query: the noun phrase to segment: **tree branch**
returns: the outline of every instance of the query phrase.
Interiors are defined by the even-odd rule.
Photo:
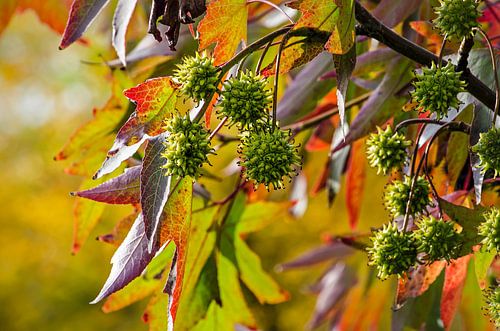
[[[423,65],[430,66],[432,62],[438,63],[438,57],[424,48],[399,35],[387,27],[373,16],[356,0],[355,9],[355,14],[356,20],[361,24],[356,27],[356,33],[360,35],[364,35],[375,39],[401,54],[414,61]],[[470,72],[468,68],[465,68],[462,73],[461,78],[467,82],[467,91],[489,108],[493,110],[495,105],[495,93],[487,86]],[[446,65],[447,61],[443,61],[443,64]]]

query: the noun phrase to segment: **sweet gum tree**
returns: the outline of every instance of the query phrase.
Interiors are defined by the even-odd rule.
[[[497,208],[500,165],[500,89],[497,70],[498,5],[490,1],[461,0],[411,1],[302,0],[287,2],[271,0],[182,0],[154,1],[117,0],[112,21],[112,44],[119,58],[106,63],[111,69],[111,97],[107,104],[95,111],[93,119],[78,129],[55,158],[70,161],[69,172],[84,176],[93,171],[94,188],[76,191],[74,252],[78,251],[96,225],[103,210],[96,203],[133,205],[133,214],[117,222],[113,232],[98,239],[117,245],[110,274],[93,304],[106,299],[103,310],[112,311],[151,296],[143,318],[153,330],[253,330],[263,326],[248,303],[277,304],[292,299],[270,275],[245,240],[247,236],[288,215],[300,218],[307,208],[307,199],[319,199],[318,193],[326,190],[325,213],[335,212],[328,207],[340,192],[345,194],[352,233],[330,235],[322,246],[280,266],[282,270],[328,262],[328,267],[313,289],[319,295],[308,328],[326,325],[335,329],[377,328],[452,329],[467,277],[474,277],[476,295],[482,291],[482,306],[491,323],[468,321],[480,328],[499,328],[499,273],[500,213]],[[54,17],[31,3],[41,19],[62,33],[61,50],[79,39],[109,1],[97,0],[73,0],[64,32]],[[386,219],[374,220],[374,228],[357,228],[368,164],[388,180],[382,200],[388,211]],[[30,8],[30,3],[9,1],[2,8],[7,20],[16,9]],[[313,156],[318,151],[325,160],[320,173],[312,171]],[[225,197],[215,199],[211,186],[230,187]],[[393,307],[392,323],[380,318],[380,311]],[[379,281],[387,279],[397,282],[395,292]],[[393,302],[378,302],[390,292],[395,298]],[[125,39],[128,26],[135,28],[130,40]],[[363,266],[350,259],[362,255]],[[150,17],[147,31],[143,20]]]

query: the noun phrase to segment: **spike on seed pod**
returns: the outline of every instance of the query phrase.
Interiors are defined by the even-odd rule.
[[[472,36],[474,28],[479,26],[478,19],[481,15],[480,11],[478,9],[478,1],[472,0],[440,0],[440,6],[435,9],[437,17],[434,21],[435,26],[439,29],[442,35],[446,35],[452,39],[460,41],[466,37]]]
[[[484,293],[486,304],[483,308],[487,313],[489,317],[491,322],[494,324],[497,329],[500,329],[500,286],[492,286],[487,290]]]
[[[495,178],[500,172],[500,128],[492,128],[485,133],[480,133],[480,138],[477,144],[472,147],[472,151],[478,154],[480,161],[479,167],[482,168],[481,172],[486,173],[490,169],[494,171]]]
[[[372,245],[367,248],[368,258],[368,264],[377,268],[377,275],[381,280],[385,280],[391,275],[396,275],[400,276],[415,264],[417,260],[417,245],[412,233],[399,231],[395,223],[382,226],[382,229],[374,231],[371,239]]]
[[[224,82],[224,89],[221,93],[221,99],[218,112],[221,117],[228,117],[230,126],[235,124],[241,129],[246,130],[267,124],[269,115],[268,108],[272,100],[270,90],[266,89],[266,79],[262,76],[253,74],[251,71],[241,73],[240,77],[233,77]]]
[[[386,208],[394,218],[395,217],[405,215],[407,203],[409,198],[412,183],[412,179],[408,176],[405,176],[404,180],[395,180],[388,185],[387,185],[384,197],[384,204]],[[424,211],[427,206],[431,204],[430,191],[429,183],[427,181],[423,176],[417,178],[415,185],[411,203],[410,204],[409,215],[417,215]]]
[[[483,237],[482,243],[487,251],[493,251],[500,252],[500,211],[497,207],[492,207],[490,211],[483,214],[484,220],[479,226],[478,229],[478,234]]]
[[[165,130],[170,133],[165,142],[165,149],[161,155],[167,160],[163,167],[166,171],[166,175],[175,175],[181,177],[189,176],[195,178],[199,177],[201,167],[204,163],[208,163],[207,155],[214,152],[210,146],[209,137],[209,133],[201,124],[192,122],[187,114],[184,116],[175,116],[167,121]]]
[[[413,234],[418,245],[418,251],[426,254],[426,260],[429,264],[438,260],[444,259],[448,262],[452,259],[458,258],[460,249],[462,244],[462,236],[456,231],[452,222],[446,222],[441,219],[437,219],[432,216],[425,216],[420,219],[417,224],[418,228]]]
[[[393,169],[400,169],[405,164],[407,156],[407,148],[411,145],[411,141],[405,139],[404,135],[397,132],[393,132],[392,126],[386,126],[388,127],[384,130],[377,126],[377,133],[371,134],[367,142],[367,157],[371,166],[377,168],[377,174],[381,173],[385,175]]]
[[[241,137],[241,142],[238,149],[240,154],[240,158],[239,165],[244,168],[244,175],[246,179],[254,181],[255,187],[262,183],[269,190],[272,184],[273,189],[280,189],[284,188],[284,180],[286,177],[290,178],[297,175],[301,165],[301,158],[298,152],[298,146],[294,145],[290,131],[284,131],[269,124],[267,126],[251,131],[244,132]]]
[[[195,57],[191,56],[185,57],[174,72],[173,78],[175,82],[181,85],[180,89],[182,93],[188,96],[197,102],[205,99],[217,90],[218,76],[218,68],[214,64],[213,58],[209,57],[205,54],[196,53]]]
[[[439,67],[433,62],[430,68],[423,68],[421,74],[417,74],[416,80],[413,84],[415,88],[411,94],[412,98],[418,105],[416,109],[421,112],[429,111],[435,114],[437,120],[447,116],[449,108],[456,108],[459,106],[458,93],[465,91],[466,82],[460,80],[461,72],[456,72],[453,64],[449,62],[443,67]]]

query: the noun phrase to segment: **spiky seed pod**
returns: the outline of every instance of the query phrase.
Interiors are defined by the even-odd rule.
[[[483,237],[484,237],[482,241],[483,247],[485,247],[487,251],[495,251],[500,252],[500,210],[494,206],[490,211],[486,212],[483,216],[485,220],[479,225],[478,230],[478,234]]]
[[[484,292],[486,304],[484,308],[489,316],[490,317],[490,321],[494,324],[497,329],[500,329],[500,286],[496,285],[498,286],[493,286]]]
[[[253,74],[250,70],[246,73],[242,73],[240,77],[232,77],[223,84],[224,89],[221,93],[222,98],[219,104],[219,114],[228,117],[230,125],[237,124],[240,129],[247,129],[267,124],[269,115],[268,108],[272,100],[270,90],[266,89],[266,79],[262,76]]]
[[[253,180],[256,186],[263,183],[267,189],[272,185],[274,189],[279,189],[284,188],[284,178],[288,177],[290,179],[297,174],[297,170],[301,167],[301,158],[298,152],[298,148],[291,139],[291,132],[281,130],[275,126],[274,130],[270,124],[257,130],[243,133],[239,147],[240,158],[239,165],[243,167],[245,176],[247,180]]]
[[[199,177],[201,166],[208,161],[207,155],[214,152],[210,146],[209,137],[209,133],[201,124],[192,122],[188,115],[183,116],[175,116],[166,122],[166,131],[170,133],[165,141],[165,149],[161,156],[167,160],[163,167],[166,171],[166,175],[173,175],[181,177],[190,176],[194,178]]]
[[[203,100],[216,91],[216,88],[218,80],[218,70],[214,63],[214,59],[203,54],[196,53],[195,57],[191,56],[185,57],[174,72],[173,80],[181,85],[180,89],[182,93],[188,96],[197,102]]]
[[[457,259],[462,243],[462,236],[456,231],[452,222],[445,222],[441,219],[437,219],[432,216],[426,216],[417,221],[418,229],[413,233],[418,246],[418,251],[426,254],[426,259],[428,263],[443,259],[449,262],[452,259]]]
[[[484,173],[490,169],[494,171],[495,178],[500,172],[500,128],[492,128],[485,133],[480,133],[480,138],[477,144],[471,148],[473,151],[478,154],[480,161],[479,167],[483,168],[482,169],[482,173]]]
[[[400,276],[415,264],[417,256],[417,245],[411,232],[400,232],[394,222],[388,225],[384,225],[382,229],[375,231],[370,239],[373,244],[367,248],[369,265],[377,267],[377,276],[383,280],[394,274]]]
[[[388,185],[387,185],[384,197],[384,202],[385,206],[393,217],[404,215],[406,211],[406,208],[410,193],[412,180],[409,176],[405,176],[404,180],[395,180]],[[431,199],[429,195],[430,191],[429,183],[427,181],[423,176],[417,178],[415,185],[414,191],[410,205],[409,214],[414,215],[418,214],[425,210],[426,207],[431,204]]]
[[[416,75],[416,80],[413,84],[415,88],[411,93],[412,99],[418,104],[416,109],[421,112],[429,111],[435,114],[437,119],[440,119],[447,115],[449,108],[456,108],[459,106],[458,93],[465,91],[466,82],[460,80],[461,72],[456,72],[452,63],[448,62],[445,66],[440,68],[433,62],[430,68],[422,68],[422,73]]]
[[[404,135],[397,132],[393,132],[391,126],[386,126],[388,127],[384,130],[377,126],[377,133],[371,134],[367,142],[367,155],[369,162],[372,167],[377,167],[377,174],[383,173],[384,175],[393,169],[399,169],[406,163],[407,153],[406,149],[411,145],[411,141],[405,139]]]
[[[481,15],[480,11],[478,9],[478,1],[472,0],[440,0],[441,6],[436,8],[437,17],[434,21],[434,23],[444,37],[445,33],[451,38],[459,41],[464,38],[472,35],[472,29],[479,26],[478,19]]]

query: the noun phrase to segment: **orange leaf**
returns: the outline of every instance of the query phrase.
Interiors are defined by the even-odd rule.
[[[451,262],[446,268],[445,273],[445,277],[441,301],[441,319],[443,322],[446,329],[448,329],[459,306],[462,295],[463,288],[465,283],[467,272],[468,263],[472,255],[467,255]]]
[[[55,31],[61,34],[63,33],[65,28],[68,16],[69,9],[71,4],[71,0],[46,0],[42,1],[24,0],[19,1],[19,5],[18,9],[22,10],[33,9],[37,15],[42,22],[46,24]]]
[[[206,15],[199,24],[198,29],[200,36],[199,50],[205,49],[212,44],[217,43],[214,51],[215,65],[219,65],[228,61],[235,53],[241,41],[246,41],[247,37],[247,21],[248,13],[246,0],[213,0],[207,7]]]
[[[346,175],[346,201],[349,219],[349,225],[353,231],[356,227],[358,222],[364,189],[366,174],[366,162],[364,142],[363,140],[357,140],[352,144],[350,157]]]
[[[182,179],[177,188],[171,195],[162,214],[162,220],[160,232],[160,246],[169,241],[173,241],[176,244],[177,258],[175,266],[176,274],[176,279],[171,300],[170,309],[170,314],[175,321],[175,318],[180,296],[182,291],[183,282],[190,230],[193,186],[191,178],[187,177]]]
[[[433,27],[432,23],[425,21],[414,21],[410,22],[410,26],[419,34],[424,37],[428,39],[428,45],[431,50],[438,53],[443,39],[436,31]]]

